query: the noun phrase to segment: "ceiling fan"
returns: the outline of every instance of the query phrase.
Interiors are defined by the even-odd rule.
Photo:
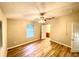
[[[47,12],[48,14],[48,10],[46,13],[45,8],[45,3],[41,3],[42,8],[43,12],[40,12],[39,8],[37,8],[39,11],[39,18],[40,18],[38,22],[41,23],[46,23],[46,21],[51,20],[56,18],[54,17],[50,17],[46,18],[45,15]]]
[[[40,12],[40,19],[39,23],[44,23],[48,20],[51,20],[55,18],[56,17],[50,17],[46,18],[44,17],[45,13],[46,12],[42,12],[41,14]]]

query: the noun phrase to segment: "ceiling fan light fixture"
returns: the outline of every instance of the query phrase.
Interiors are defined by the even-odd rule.
[[[44,20],[40,20],[39,23],[45,23],[45,21]]]

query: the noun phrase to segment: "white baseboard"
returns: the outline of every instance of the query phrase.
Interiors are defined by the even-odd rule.
[[[20,46],[23,45],[27,44],[31,42],[38,41],[36,40],[32,41],[31,41],[20,44],[12,47],[7,48],[7,50],[15,48]],[[68,47],[71,48],[71,47],[65,44],[52,40],[50,40],[57,43]]]
[[[50,40],[52,41],[65,46],[71,48],[71,46],[69,46],[60,42],[54,40]]]
[[[7,48],[7,50],[12,49],[23,45],[33,42],[38,40],[33,40],[35,41],[31,41],[27,42],[14,46]]]

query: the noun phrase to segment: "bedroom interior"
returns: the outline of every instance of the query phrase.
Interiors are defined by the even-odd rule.
[[[79,3],[77,2],[46,2],[14,2],[16,3],[8,2],[0,2],[0,56],[11,57],[79,57],[79,7]]]

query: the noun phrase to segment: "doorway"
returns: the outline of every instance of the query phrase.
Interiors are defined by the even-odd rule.
[[[50,24],[45,24],[41,26],[41,39],[43,39],[50,38],[51,26]]]

